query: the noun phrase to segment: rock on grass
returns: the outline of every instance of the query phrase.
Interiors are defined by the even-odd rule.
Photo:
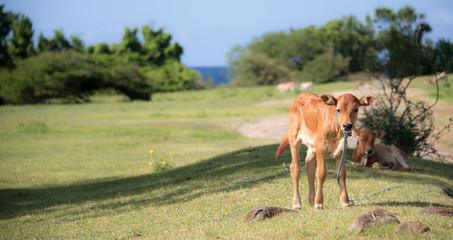
[[[289,209],[277,207],[258,207],[252,210],[244,217],[243,222],[246,222],[263,220],[266,218],[270,218],[273,217],[278,214],[286,212],[297,213],[297,211]]]
[[[366,211],[361,214],[356,218],[353,221],[349,227],[350,232],[351,231],[362,232],[368,228],[377,226],[388,223],[400,223],[399,221],[393,213],[384,209],[379,208],[375,208],[375,209],[368,211]]]
[[[428,207],[421,210],[422,215],[423,214],[438,214],[444,216],[453,216],[453,209],[442,207]]]
[[[395,228],[395,232],[404,232],[423,233],[428,233],[430,232],[430,228],[427,226],[417,221],[408,221],[410,222],[405,222],[401,223]]]

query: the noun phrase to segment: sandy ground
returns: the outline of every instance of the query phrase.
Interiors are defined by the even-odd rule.
[[[277,144],[285,135],[288,127],[289,118],[288,114],[283,114],[274,116],[266,117],[250,122],[245,122],[239,125],[238,129],[245,137],[263,139],[275,139]],[[446,124],[449,118],[453,117],[453,104],[439,101],[433,109],[436,120],[441,125]],[[444,133],[436,147],[438,151],[442,154],[450,156],[448,162],[453,163],[453,131],[449,131]],[[345,93],[350,93],[356,96],[360,96],[364,94],[379,94],[380,90],[374,86],[367,85],[369,86],[364,86],[359,89],[355,89],[348,91],[341,91],[330,93],[334,96],[337,97]],[[259,103],[255,107],[262,107],[274,105],[290,105],[294,99],[286,99],[282,100],[277,100]],[[417,89],[408,89],[408,97],[417,97],[417,99],[422,99],[428,102],[430,101],[424,95],[423,90]],[[353,135],[348,141],[348,148],[356,148],[357,136]]]

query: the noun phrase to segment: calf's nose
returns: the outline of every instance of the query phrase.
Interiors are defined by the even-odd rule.
[[[367,152],[368,154],[372,154],[373,153],[373,149],[368,149]]]
[[[352,124],[343,124],[344,130],[349,131],[352,129]]]

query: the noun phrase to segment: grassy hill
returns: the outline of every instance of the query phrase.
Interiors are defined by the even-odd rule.
[[[225,88],[153,95],[153,102],[127,102],[120,96],[96,96],[92,103],[80,105],[46,105],[2,106],[0,112],[0,239],[66,239],[70,238],[83,239],[293,239],[314,238],[327,239],[382,238],[425,239],[425,234],[394,234],[393,229],[384,227],[370,230],[361,236],[350,233],[347,228],[354,218],[363,211],[379,206],[395,213],[400,221],[417,220],[429,226],[432,232],[430,237],[437,239],[449,239],[453,233],[453,221],[447,217],[420,214],[421,207],[432,206],[453,207],[453,200],[443,193],[442,187],[453,188],[453,165],[413,158],[410,172],[355,168],[347,164],[347,178],[349,197],[356,198],[392,186],[410,184],[406,187],[392,190],[354,204],[352,208],[342,209],[339,200],[339,192],[334,175],[329,175],[324,185],[325,209],[318,212],[309,207],[306,199],[308,192],[304,169],[301,179],[302,210],[297,214],[282,215],[270,220],[248,224],[241,223],[246,212],[258,206],[277,206],[291,208],[292,182],[288,173],[258,182],[233,183],[248,176],[252,180],[283,172],[282,163],[291,161],[288,150],[277,160],[273,157],[279,141],[268,139],[246,139],[235,130],[239,124],[266,116],[286,113],[289,106],[283,104],[255,106],[259,102],[290,98],[294,98],[296,94],[283,95],[272,87],[251,88]],[[355,83],[342,82],[315,86],[314,91],[320,93],[350,89]],[[173,165],[172,169],[157,173],[149,165],[150,161],[162,162]],[[327,160],[327,170],[334,171],[334,160]],[[154,149],[153,159],[148,153]],[[352,150],[346,157],[351,160]]]

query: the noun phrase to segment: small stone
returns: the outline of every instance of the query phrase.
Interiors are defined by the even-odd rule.
[[[243,221],[244,222],[256,221],[263,220],[266,218],[271,218],[278,214],[286,212],[297,213],[297,211],[290,209],[283,208],[277,207],[257,207],[249,212],[244,218]]]
[[[421,210],[422,215],[423,214],[438,214],[444,216],[453,216],[453,209],[442,207],[428,207]]]
[[[361,214],[356,218],[355,218],[351,224],[348,229],[351,231],[363,232],[365,230],[371,227],[377,226],[388,223],[399,223],[399,221],[393,213],[384,209],[379,208],[375,208],[375,209],[368,211],[366,211]]]
[[[400,231],[404,232],[423,233],[428,233],[430,232],[430,228],[427,226],[417,221],[408,221],[410,222],[405,222],[401,223],[395,228],[395,232],[399,232]]]

